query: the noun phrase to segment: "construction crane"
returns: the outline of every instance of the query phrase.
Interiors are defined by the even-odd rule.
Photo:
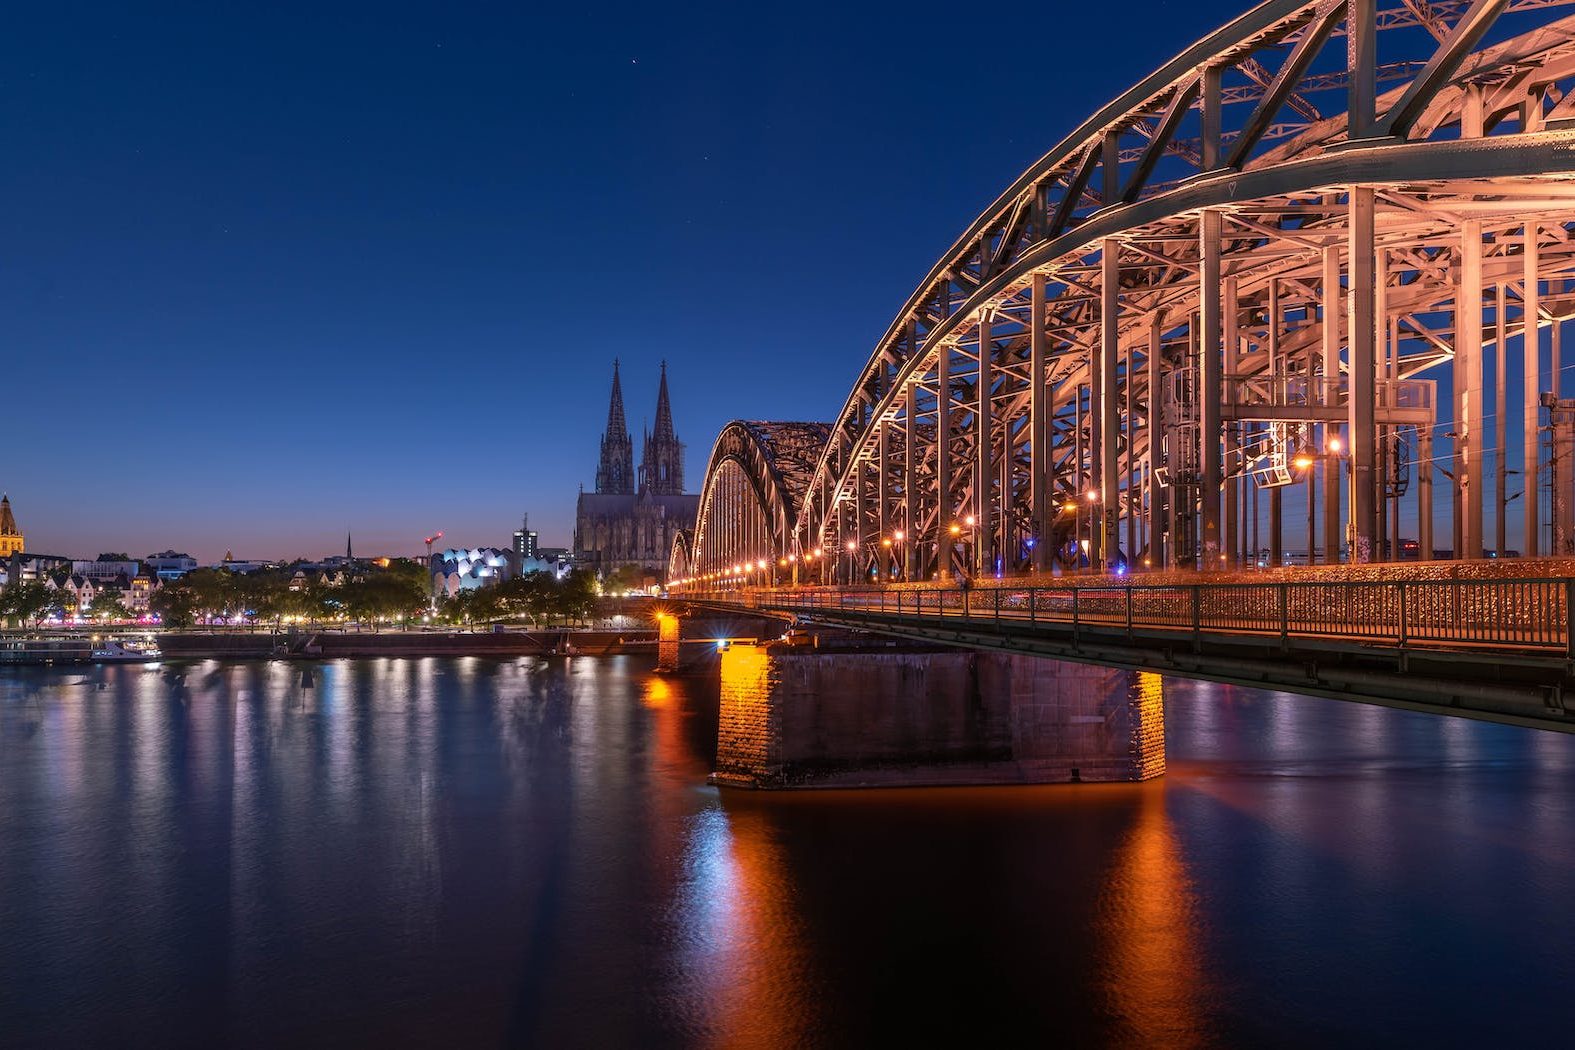
[[[433,545],[435,541],[442,538],[444,534],[442,530],[438,530],[434,535],[425,538],[425,543],[427,551],[427,558],[429,565],[431,557]]]

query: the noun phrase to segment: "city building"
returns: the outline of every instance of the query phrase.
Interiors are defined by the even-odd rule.
[[[595,493],[579,493],[573,551],[574,564],[606,575],[630,565],[659,581],[664,577],[673,539],[680,531],[692,527],[701,497],[684,493],[683,444],[678,438],[673,423],[665,366],[663,361],[654,427],[645,434],[639,474],[633,468],[632,441],[627,430],[618,364],[615,360],[607,426],[602,438]]]
[[[528,529],[528,514],[522,518],[521,529],[514,531],[512,538],[512,547],[518,562],[523,565],[526,561],[539,559],[538,538],[537,532]]]
[[[10,556],[7,577],[7,584],[42,581],[63,570],[68,573],[73,559],[61,556],[32,553],[15,552]]]
[[[449,549],[433,554],[430,567],[432,583],[433,597],[453,597],[463,590],[472,590],[499,583],[511,577],[510,552],[494,548]]]
[[[8,559],[14,554],[22,553],[25,548],[25,539],[16,522],[7,494],[0,494],[0,560]]]
[[[236,559],[231,551],[227,550],[223,560],[212,567],[236,574],[247,574],[261,570],[279,567],[276,561],[262,560]]]
[[[169,550],[147,556],[142,563],[161,580],[178,579],[199,566],[196,560],[187,553]]]
[[[141,569],[138,561],[111,554],[100,554],[96,560],[72,560],[72,572],[94,580],[109,579],[118,576],[134,578]]]
[[[537,558],[541,563],[550,566],[555,578],[562,579],[575,567],[571,549],[562,547],[538,547]]]

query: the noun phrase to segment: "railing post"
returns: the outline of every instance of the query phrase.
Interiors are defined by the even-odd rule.
[[[1034,588],[1030,587],[1028,591],[1028,599],[1030,611],[1030,624],[1036,623],[1036,593]]]
[[[1400,647],[1404,648],[1408,641],[1408,613],[1407,592],[1405,583],[1401,581],[1397,583],[1398,591],[1399,613],[1398,642]]]
[[[1129,584],[1125,590],[1125,622],[1127,642],[1129,645],[1133,644],[1133,587]]]
[[[1289,584],[1282,581],[1277,584],[1280,627],[1280,639],[1282,652],[1288,651],[1288,638],[1289,634],[1288,615],[1288,594]]]
[[[971,618],[971,598],[969,588],[961,588],[961,600],[963,611],[963,615],[965,619]]]
[[[1000,614],[1000,588],[992,590],[993,600],[993,617],[996,623],[999,624]]]
[[[1201,652],[1201,586],[1193,583],[1190,588],[1193,635],[1194,647],[1195,651]]]
[[[1575,663],[1575,579],[1566,579],[1564,583],[1565,599],[1565,634],[1566,650],[1568,659]]]
[[[1072,639],[1074,650],[1079,644],[1079,626],[1080,618],[1079,599],[1080,589],[1074,585],[1072,589]]]

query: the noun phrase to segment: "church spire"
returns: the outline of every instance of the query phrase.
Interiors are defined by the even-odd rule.
[[[652,436],[655,441],[676,440],[672,418],[666,372],[666,360],[661,362],[661,371],[656,416],[655,428]]]
[[[606,431],[605,436],[609,437],[626,433],[625,411],[621,386],[619,361],[615,357],[614,370]]]
[[[24,539],[14,517],[9,501],[8,494],[0,494],[0,563],[14,554],[21,553],[24,548]]]
[[[679,495],[683,493],[683,445],[677,438],[673,424],[666,372],[666,362],[662,361],[655,426],[647,435],[642,455],[641,474],[641,489],[654,495]]]
[[[606,429],[602,437],[600,457],[596,480],[597,493],[628,494],[633,493],[633,465],[632,442],[626,424],[618,362],[615,358],[613,380]]]

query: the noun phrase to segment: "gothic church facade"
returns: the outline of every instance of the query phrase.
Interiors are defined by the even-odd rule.
[[[615,363],[607,426],[602,438],[594,493],[580,492],[577,506],[574,551],[575,564],[606,575],[624,566],[635,566],[659,580],[664,578],[672,542],[680,531],[694,527],[700,496],[684,493],[684,445],[678,438],[673,424],[665,366],[663,361],[654,427],[645,433],[638,473],[634,470],[632,437],[627,429],[618,363]]]

